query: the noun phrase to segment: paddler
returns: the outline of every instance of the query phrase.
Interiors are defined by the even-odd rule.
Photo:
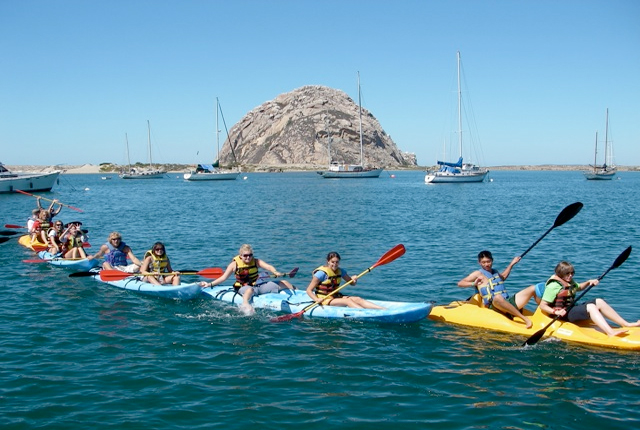
[[[66,229],[60,237],[60,241],[62,244],[63,257],[71,259],[82,259],[87,258],[83,245],[86,239],[80,228],[81,224],[80,222],[72,222],[65,225]]]
[[[233,286],[237,293],[242,295],[243,302],[239,309],[245,314],[250,315],[256,312],[250,302],[253,296],[270,293],[276,293],[283,289],[288,289],[295,290],[295,287],[287,281],[283,280],[276,282],[269,280],[265,281],[260,276],[259,269],[263,269],[278,277],[285,275],[275,269],[275,267],[260,259],[254,257],[253,248],[248,244],[243,244],[239,250],[239,254],[232,259],[222,276],[210,283],[202,282],[199,285],[205,288],[216,286],[228,279],[231,274],[235,274],[235,282]]]
[[[101,246],[99,251],[94,255],[87,257],[90,260],[95,258],[99,258],[103,256],[105,260],[102,266],[105,270],[117,269],[129,273],[134,273],[138,272],[142,264],[134,254],[129,246],[124,242],[122,240],[121,234],[115,231],[110,234],[106,243]],[[127,264],[127,258],[131,260],[133,264]]]
[[[162,242],[156,242],[145,254],[140,268],[140,272],[145,275],[142,281],[158,285],[163,285],[167,284],[176,285],[180,285],[180,276],[179,272],[174,272],[169,259],[166,253],[165,247]],[[167,275],[162,275],[159,273],[167,273]]]
[[[353,284],[357,283],[357,276],[350,277],[346,270],[339,268],[341,257],[337,252],[329,252],[326,258],[326,264],[317,268],[313,272],[312,279],[306,290],[307,294],[317,303],[321,305],[341,306],[342,307],[376,309],[386,309],[357,296],[345,296],[339,292],[332,294],[331,293],[339,288],[342,279]]]
[[[530,286],[511,296],[507,292],[503,282],[508,278],[513,267],[520,261],[521,257],[515,257],[503,272],[499,272],[493,268],[493,257],[490,251],[484,250],[478,254],[478,261],[481,267],[480,269],[476,270],[458,282],[458,286],[463,288],[470,287],[475,287],[482,297],[484,306],[505,314],[510,318],[517,317],[524,321],[527,328],[532,328],[532,323],[529,318],[522,314],[524,307],[535,294],[535,286]]]
[[[605,333],[610,337],[623,334],[629,331],[623,327],[640,327],[640,320],[630,324],[600,297],[581,304],[574,304],[576,292],[591,286],[599,285],[599,279],[591,279],[581,283],[574,280],[575,270],[572,264],[566,261],[562,261],[556,266],[554,275],[547,280],[544,291],[539,307],[542,312],[552,318],[557,317],[562,320],[574,323],[581,321],[590,320],[594,323]],[[605,319],[611,320],[623,328],[614,330]]]

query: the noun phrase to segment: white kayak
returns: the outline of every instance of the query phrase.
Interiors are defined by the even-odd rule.
[[[132,274],[131,276],[121,280],[101,281],[99,271],[94,269],[97,273],[93,277],[98,281],[114,287],[135,292],[146,295],[169,299],[186,300],[194,299],[200,296],[202,289],[198,283],[182,283],[176,286],[172,285],[158,285],[142,281],[141,275]]]
[[[392,323],[411,323],[427,318],[432,308],[432,303],[418,302],[400,302],[368,300],[386,309],[365,309],[331,306],[317,306],[303,313],[304,318],[335,318]],[[298,290],[293,291],[286,289],[279,292],[259,295],[252,298],[253,307],[289,313],[296,313],[313,303],[307,292]],[[234,291],[234,287],[224,286],[202,288],[204,295],[213,299],[235,304],[242,304],[242,296]]]
[[[95,259],[90,260],[86,258],[82,259],[66,259],[52,254],[47,251],[38,251],[38,257],[51,265],[81,271],[87,271],[99,265],[99,261]]]

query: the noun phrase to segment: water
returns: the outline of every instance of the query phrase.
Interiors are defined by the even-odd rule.
[[[418,428],[601,429],[632,428],[640,424],[640,354],[543,340],[532,348],[520,348],[525,338],[429,321],[399,326],[341,321],[268,322],[275,314],[259,310],[252,318],[225,304],[204,300],[177,302],[150,298],[107,287],[88,278],[68,278],[64,269],[20,262],[33,256],[13,240],[0,245],[2,304],[0,308],[0,426],[5,429],[62,428],[177,429],[262,427],[324,429],[329,425],[342,428]],[[312,270],[323,263],[326,253],[336,249],[342,256],[342,266],[353,274],[367,269],[398,242],[406,245],[406,255],[369,273],[351,292],[368,298],[445,303],[470,296],[470,290],[456,288],[456,282],[477,267],[476,256],[481,249],[491,249],[500,270],[550,228],[563,207],[580,200],[585,207],[573,220],[553,230],[515,267],[507,284],[511,292],[549,276],[558,260],[567,259],[575,264],[577,280],[600,276],[629,244],[636,249],[621,267],[610,272],[588,296],[606,298],[627,320],[640,318],[637,286],[640,206],[640,173],[623,172],[612,182],[587,182],[579,172],[492,172],[493,183],[425,186],[422,172],[385,172],[379,180],[323,180],[314,173],[247,174],[232,182],[188,183],[176,178],[154,181],[101,180],[99,175],[65,175],[50,197],[85,210],[82,214],[65,208],[59,217],[65,222],[80,220],[88,230],[94,252],[113,229],[120,232],[139,258],[157,240],[164,241],[175,269],[225,267],[242,243],[252,243],[255,253],[284,272],[300,266],[295,285],[306,287]],[[18,195],[0,195],[2,224],[24,224],[36,199]]]

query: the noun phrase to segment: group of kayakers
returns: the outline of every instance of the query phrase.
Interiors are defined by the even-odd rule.
[[[513,295],[509,294],[506,289],[504,283],[510,274],[513,267],[520,261],[520,257],[515,257],[504,271],[500,272],[493,267],[493,257],[490,251],[484,250],[478,254],[478,262],[481,268],[474,271],[457,283],[459,287],[474,287],[482,297],[484,306],[492,309],[505,315],[511,319],[515,317],[519,318],[525,323],[527,328],[531,328],[534,324],[523,313],[523,308],[533,297],[544,314],[552,318],[556,317],[573,323],[581,321],[590,320],[609,336],[616,336],[627,332],[629,327],[640,327],[640,320],[629,322],[624,319],[609,305],[603,299],[598,298],[579,304],[575,303],[576,293],[589,287],[598,285],[599,279],[592,279],[579,283],[573,279],[575,272],[573,265],[566,261],[562,261],[555,267],[555,272],[543,285],[542,290],[534,285],[529,286]],[[621,328],[615,329],[610,326],[607,319],[617,323]]]

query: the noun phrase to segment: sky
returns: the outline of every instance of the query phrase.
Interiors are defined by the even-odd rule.
[[[235,0],[231,1],[195,0],[0,0],[0,161],[9,165],[71,165],[127,162],[126,135],[131,162],[147,162],[147,120],[150,124],[154,162],[189,164],[211,162],[216,156],[215,100],[218,96],[228,130],[253,108],[304,85],[321,85],[343,90],[357,101],[357,72],[361,73],[362,105],[371,112],[402,151],[416,153],[419,166],[432,166],[438,158],[455,158],[456,53],[462,54],[463,100],[469,101],[476,128],[463,126],[463,133],[474,137],[474,152],[468,156],[485,165],[593,164],[596,131],[601,146],[605,135],[605,111],[609,108],[609,134],[617,165],[640,166],[640,2],[635,0],[395,0]]]

